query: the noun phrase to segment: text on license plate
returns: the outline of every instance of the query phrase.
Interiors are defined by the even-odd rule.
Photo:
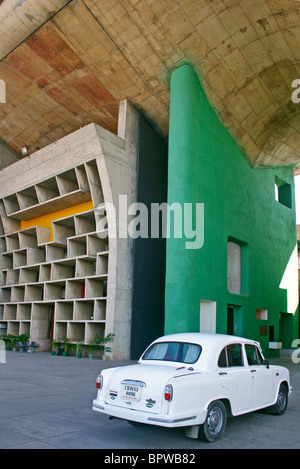
[[[128,399],[138,401],[141,399],[142,387],[140,386],[129,384],[124,384],[122,388],[122,393],[121,395],[123,399]]]

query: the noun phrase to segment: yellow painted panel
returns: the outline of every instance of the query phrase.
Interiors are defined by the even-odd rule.
[[[93,209],[93,205],[92,201],[84,203],[55,212],[39,217],[29,220],[21,221],[21,230],[35,226],[39,226],[51,229],[50,241],[53,241],[54,239],[53,235],[52,222],[59,219],[80,213]]]

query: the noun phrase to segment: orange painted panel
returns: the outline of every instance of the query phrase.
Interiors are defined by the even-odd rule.
[[[93,209],[93,205],[92,201],[90,201],[71,207],[55,212],[39,217],[29,220],[21,220],[21,230],[35,226],[40,226],[51,229],[50,241],[54,241],[53,235],[52,222],[59,219],[80,213]]]

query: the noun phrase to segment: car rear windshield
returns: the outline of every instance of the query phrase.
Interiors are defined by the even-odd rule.
[[[142,357],[143,360],[155,360],[176,362],[180,362],[188,364],[191,364],[196,362],[200,356],[202,349],[201,345],[188,343],[178,342],[161,342],[159,343],[155,343],[148,348]]]

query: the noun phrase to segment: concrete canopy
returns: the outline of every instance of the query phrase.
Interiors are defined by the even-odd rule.
[[[0,139],[19,153],[25,145],[31,153],[83,126],[93,122],[113,132],[117,131],[118,102],[127,98],[151,121],[164,137],[168,136],[169,90],[169,74],[177,67],[185,63],[192,64],[215,111],[244,153],[252,166],[300,165],[300,104],[292,102],[292,82],[300,77],[299,45],[300,37],[300,2],[295,0],[116,0],[53,0],[49,1],[25,0],[1,0],[0,7],[0,77],[6,83],[6,104],[0,104]]]

